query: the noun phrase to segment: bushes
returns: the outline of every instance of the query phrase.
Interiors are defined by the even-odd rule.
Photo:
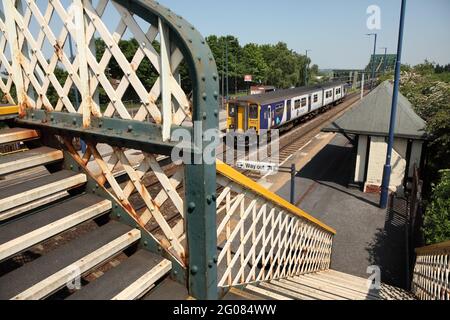
[[[434,244],[444,242],[450,240],[450,170],[441,171],[442,175],[440,182],[433,187],[433,193],[429,204],[426,211],[424,225],[424,233],[427,244]]]

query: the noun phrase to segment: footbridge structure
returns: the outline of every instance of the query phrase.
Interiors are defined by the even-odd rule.
[[[383,285],[373,288],[363,279],[330,270],[335,230],[277,196],[225,164],[206,161],[207,148],[213,138],[202,133],[219,127],[218,75],[214,58],[205,40],[193,26],[179,15],[153,0],[53,0],[49,1],[3,0],[0,6],[0,92],[3,104],[0,108],[1,125],[0,144],[0,299],[150,299],[299,299],[303,300],[449,298],[449,268],[448,245],[420,250],[413,293]],[[174,138],[178,129],[189,133],[193,140],[183,149],[186,162],[172,163],[171,155],[178,142]],[[140,99],[136,113],[131,114],[123,97],[131,92]],[[131,53],[124,50],[124,42],[131,39],[135,45]],[[119,70],[120,78],[112,79],[109,72],[113,68]]]

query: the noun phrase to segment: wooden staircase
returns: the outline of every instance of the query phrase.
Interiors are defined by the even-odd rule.
[[[380,289],[376,290],[371,290],[367,279],[357,277],[332,270],[280,280],[265,282],[253,285],[248,285],[241,289],[232,289],[225,297],[225,299],[256,300],[414,300],[414,296],[403,290],[382,284]]]
[[[11,144],[21,147],[0,156],[0,175],[3,179],[0,189],[0,300],[14,299],[19,300],[30,300],[50,298],[60,299],[64,298],[89,300],[104,299],[128,300],[141,298],[168,275],[172,267],[171,262],[141,248],[141,231],[110,218],[112,205],[111,201],[90,193],[86,189],[88,178],[85,174],[63,169],[64,153],[59,150],[40,145],[39,134],[34,130],[15,128],[0,130],[0,146],[7,148]],[[34,177],[31,171],[27,179],[17,177],[40,166],[45,173]]]

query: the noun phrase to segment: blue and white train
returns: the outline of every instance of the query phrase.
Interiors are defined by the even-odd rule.
[[[309,115],[313,114],[326,107],[332,105],[336,105],[342,102],[346,96],[346,82],[333,82],[317,86],[313,86],[296,88],[281,90],[263,94],[240,97],[230,101],[227,105],[227,110],[228,114],[227,123],[228,132],[234,132],[238,137],[251,131],[259,136],[259,134],[269,132],[274,129],[285,131],[289,130],[297,123]]]

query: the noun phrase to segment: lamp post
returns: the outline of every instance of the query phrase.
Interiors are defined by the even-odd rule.
[[[372,73],[371,86],[371,90],[373,87],[373,82],[375,78],[375,63],[376,63],[375,59],[377,43],[377,33],[369,33],[371,34],[367,34],[367,36],[374,36],[374,47],[373,56],[371,60],[372,60]]]
[[[308,58],[308,53],[312,51],[313,50],[308,49],[307,51],[306,49],[306,61],[305,66],[304,81],[306,87],[308,84],[308,65],[309,67]]]
[[[395,129],[397,114],[398,94],[400,82],[401,64],[403,41],[404,25],[406,5],[406,0],[402,0],[400,20],[398,43],[397,52],[397,59],[395,73],[395,79],[393,92],[392,105],[390,124],[388,146],[386,161],[384,168],[383,177],[382,189],[380,201],[380,208],[385,209],[387,208],[391,175],[392,170],[391,165],[392,158],[392,154],[395,136]]]
[[[384,49],[385,51],[384,55],[384,59],[383,74],[387,73],[386,72],[387,60],[387,49],[389,48],[385,47],[383,47],[379,49]]]

